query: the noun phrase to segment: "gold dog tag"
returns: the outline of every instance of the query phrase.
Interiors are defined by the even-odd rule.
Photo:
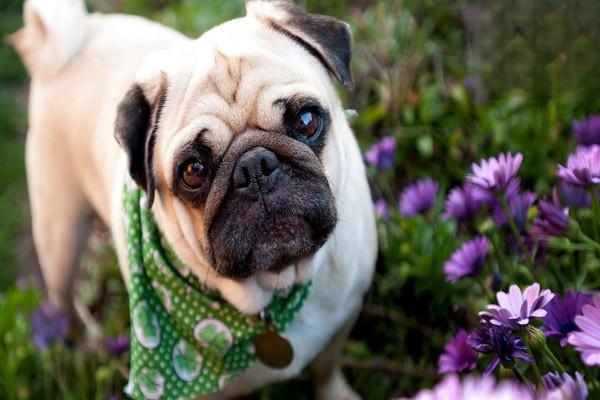
[[[267,366],[272,368],[281,369],[287,367],[293,359],[294,354],[293,349],[288,340],[278,333],[274,331],[269,330],[258,335],[254,342],[256,354],[257,358]]]

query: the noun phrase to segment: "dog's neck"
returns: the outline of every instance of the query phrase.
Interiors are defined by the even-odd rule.
[[[152,209],[157,225],[177,255],[183,262],[200,281],[204,285],[210,289],[218,291],[223,298],[244,314],[254,314],[264,309],[271,302],[275,291],[266,289],[260,285],[256,276],[239,281],[224,277],[216,273],[203,255],[201,246],[195,238],[188,213],[183,204],[177,204],[178,200],[173,199],[165,201],[159,196]],[[177,215],[177,222],[167,216]]]

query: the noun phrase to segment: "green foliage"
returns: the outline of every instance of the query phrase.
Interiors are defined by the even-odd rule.
[[[25,72],[13,49],[4,40],[0,40],[0,222],[0,265],[6,266],[0,269],[0,290],[7,288],[14,279],[18,268],[7,268],[7,266],[18,265],[22,258],[19,253],[23,246],[27,223],[27,204],[23,201],[25,197],[24,141],[25,123]],[[0,3],[0,38],[17,30],[22,23],[21,11],[22,1],[8,0]]]
[[[244,1],[240,0],[229,1],[209,0],[201,1],[185,0],[174,2],[168,2],[157,0],[150,2],[143,0],[126,0],[123,4],[123,12],[147,16],[168,25],[176,28],[189,36],[195,37],[200,35],[212,27],[224,21],[237,17],[243,16],[244,5]]]
[[[112,395],[121,395],[126,382],[124,373],[127,369],[128,361],[128,352],[117,358],[108,354],[104,346],[104,340],[86,338],[81,328],[72,323],[70,334],[64,339],[43,350],[37,349],[32,340],[31,313],[39,306],[41,295],[39,289],[29,287],[10,289],[0,295],[0,377],[0,398],[9,400],[16,399],[89,399],[105,400]],[[84,279],[76,294],[76,299],[91,309],[102,322],[104,338],[128,333],[127,296],[112,253],[108,248],[103,247],[87,256],[84,262]]]

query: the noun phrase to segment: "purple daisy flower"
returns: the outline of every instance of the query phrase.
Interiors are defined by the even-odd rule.
[[[468,335],[466,331],[461,329],[454,338],[447,343],[444,348],[444,352],[440,357],[438,361],[438,370],[440,374],[457,373],[473,370],[476,367],[477,353],[467,342]]]
[[[574,154],[570,154],[568,158],[566,167],[561,165],[558,166],[557,176],[565,182],[580,186],[587,187],[594,185],[600,184],[600,145],[594,145],[589,147],[579,146]]]
[[[546,306],[553,298],[554,294],[547,289],[540,292],[540,287],[539,283],[535,283],[527,287],[523,293],[518,286],[514,284],[510,286],[508,294],[499,290],[496,295],[499,305],[487,305],[488,311],[480,312],[480,316],[489,320],[491,324],[506,327],[510,329],[517,330],[529,324],[531,317],[543,318],[547,315]]]
[[[519,230],[523,230],[527,221],[528,211],[537,198],[536,194],[529,191],[522,193],[517,190],[513,193],[509,193],[507,190],[506,196],[509,206],[511,214]],[[508,219],[502,207],[498,201],[496,201],[492,215],[492,219],[497,227],[503,227],[508,225]]]
[[[105,347],[108,353],[113,357],[117,358],[130,349],[130,340],[129,336],[125,335],[120,335],[116,337],[108,338],[105,342]]]
[[[591,205],[591,197],[589,192],[580,186],[575,185],[559,180],[557,186],[556,192],[558,196],[566,206],[573,208],[589,208]]]
[[[34,311],[30,315],[30,322],[33,341],[35,345],[40,351],[57,342],[64,341],[69,327],[69,319],[67,314],[54,308],[47,300]]]
[[[384,220],[388,220],[390,216],[390,211],[386,201],[382,198],[381,198],[374,202],[373,207],[374,211],[376,215]]]
[[[501,363],[509,363],[517,359],[521,360],[527,363],[532,363],[534,360],[532,356],[527,353],[527,348],[522,342],[521,338],[513,335],[511,330],[504,326],[499,326],[483,322],[480,327],[473,331],[469,336],[467,340],[470,345],[478,352],[493,355],[493,359],[484,371],[484,375],[489,375]]]
[[[592,300],[593,296],[587,293],[575,292],[570,290],[563,296],[556,296],[546,307],[547,314],[544,318],[544,325],[542,329],[547,337],[553,337],[559,339],[561,346],[565,346],[568,341],[568,334],[577,329],[575,322],[575,317],[582,314],[582,309],[584,305],[589,304]]]
[[[539,240],[551,237],[562,236],[566,233],[569,227],[569,215],[568,210],[553,202],[544,199],[540,201],[538,208],[538,215],[534,220],[530,232],[531,236]]]
[[[467,181],[486,190],[494,192],[501,192],[506,190],[515,177],[521,165],[523,157],[521,153],[517,153],[514,157],[511,153],[502,153],[497,157],[492,157],[486,160],[482,160],[480,164],[473,163],[471,168],[472,172],[467,177]]]
[[[432,208],[435,202],[438,190],[438,183],[429,178],[425,179],[419,180],[405,188],[400,196],[399,206],[400,214],[405,217],[409,217],[419,214],[424,214]]]
[[[445,204],[444,219],[453,218],[464,221],[476,217],[483,205],[491,203],[492,198],[489,193],[472,185],[466,184],[461,187],[456,187],[451,190],[447,197]]]
[[[585,118],[578,120],[574,120],[572,123],[572,129],[577,139],[581,145],[588,146],[598,144],[600,144],[600,115],[592,115]]]
[[[482,269],[489,250],[489,242],[487,238],[483,236],[478,236],[470,241],[465,243],[456,251],[452,255],[450,259],[444,265],[444,271],[447,281],[454,282],[461,278],[475,275]]]
[[[461,382],[460,378],[455,374],[450,374],[445,376],[443,380],[432,389],[422,389],[412,400],[479,400],[484,399],[507,400],[519,399],[520,400],[534,400],[534,394],[525,387],[520,385],[514,381],[507,380],[497,383],[492,376],[474,377],[476,376],[468,376]]]
[[[568,343],[575,346],[576,350],[581,353],[582,359],[586,365],[600,365],[600,295],[596,295],[593,299],[593,303],[582,306],[582,315],[575,316],[575,323],[579,330],[569,334]]]
[[[394,161],[396,150],[396,139],[391,136],[384,136],[366,151],[364,157],[366,162],[382,171],[386,171],[390,169],[394,166]]]
[[[575,373],[575,379],[566,373],[560,374],[551,372],[546,374],[542,377],[543,391],[538,399],[545,400],[586,400],[588,396],[588,392],[587,385],[579,371]]]

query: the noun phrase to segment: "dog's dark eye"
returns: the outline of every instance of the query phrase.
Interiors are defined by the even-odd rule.
[[[321,121],[321,116],[319,112],[316,108],[311,107],[309,108],[303,108],[297,115],[295,123],[295,129],[297,133],[308,139],[314,139],[320,134],[322,122]]]
[[[207,175],[207,170],[204,164],[197,160],[191,160],[185,164],[183,169],[182,176],[183,181],[188,188],[192,189],[196,189],[200,187],[204,182]]]

